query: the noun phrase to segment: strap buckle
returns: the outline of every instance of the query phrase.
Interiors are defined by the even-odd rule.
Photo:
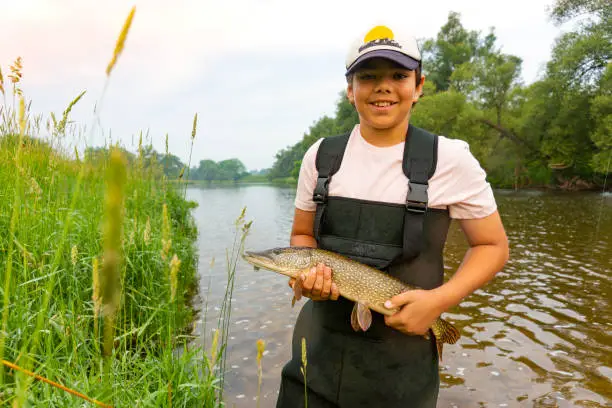
[[[328,194],[328,190],[327,190],[329,178],[327,177],[318,177],[317,182],[315,188],[313,192],[313,203],[321,204],[325,202]]]
[[[425,213],[428,207],[428,193],[427,195],[428,184],[423,184],[409,181],[408,192],[406,199],[406,204],[405,204],[407,211],[421,214]]]

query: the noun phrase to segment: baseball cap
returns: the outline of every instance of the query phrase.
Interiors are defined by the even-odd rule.
[[[410,70],[414,70],[418,68],[421,62],[421,54],[416,39],[412,35],[391,30],[388,26],[380,25],[372,28],[363,35],[359,37],[351,44],[346,59],[346,75],[352,73],[358,65],[371,58],[380,57],[388,59]]]

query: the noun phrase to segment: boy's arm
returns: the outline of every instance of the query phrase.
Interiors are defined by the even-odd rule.
[[[439,317],[443,312],[460,303],[462,299],[487,283],[498,272],[502,269],[509,257],[509,250],[508,241],[499,215],[496,210],[492,215],[479,219],[464,219],[459,221],[470,246],[464,257],[462,262],[458,269],[451,279],[440,287],[430,290],[413,290],[393,297],[386,306],[391,308],[403,306],[399,312],[392,316],[386,316],[385,320],[388,325],[406,333],[425,334],[435,319]]]
[[[290,241],[290,246],[303,246],[317,248],[317,243],[314,237],[314,233],[313,229],[315,216],[316,212],[312,211],[306,211],[296,208],[295,211]]]
[[[336,285],[332,283],[331,276],[332,272],[330,268],[320,263],[316,268],[312,268],[308,273],[301,276],[301,294],[314,300],[323,300],[330,299],[335,300],[340,296]],[[317,243],[314,237],[314,233],[313,228],[315,216],[315,212],[311,211],[306,211],[296,208],[294,218],[290,241],[290,246],[303,246],[317,248]],[[289,281],[289,286],[293,288],[296,280],[292,278]]]

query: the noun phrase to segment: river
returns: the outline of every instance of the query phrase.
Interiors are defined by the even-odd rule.
[[[511,257],[503,271],[491,282],[444,315],[460,329],[462,336],[456,345],[446,345],[441,370],[441,386],[438,407],[612,407],[612,194],[495,191],[496,200],[510,241]],[[254,221],[245,243],[247,249],[262,249],[288,245],[295,193],[293,189],[267,185],[240,185],[224,187],[189,187],[187,197],[200,205],[192,211],[198,227],[200,291],[198,308],[202,311],[195,330],[200,344],[209,343],[227,283],[226,252],[231,246],[235,233],[234,223],[244,206],[247,220]],[[266,351],[262,359],[263,371],[260,407],[274,407],[282,367],[289,357],[293,325],[303,301],[291,307],[292,294],[285,277],[264,270],[256,271],[241,259],[237,266],[227,350],[226,381],[224,397],[228,407],[254,407],[257,388],[256,340],[263,339],[266,343]],[[448,278],[459,264],[467,245],[457,223],[452,222],[445,251],[445,266]]]

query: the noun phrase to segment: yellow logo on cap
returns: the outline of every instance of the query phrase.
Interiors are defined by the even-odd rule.
[[[364,39],[364,43],[368,43],[372,41],[384,39],[394,40],[394,34],[392,30],[385,26],[376,26],[369,31],[366,35]]]

